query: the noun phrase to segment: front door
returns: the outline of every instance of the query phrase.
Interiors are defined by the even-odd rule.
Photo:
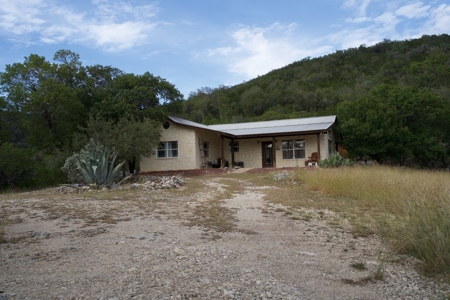
[[[273,145],[272,142],[262,142],[262,167],[265,168],[269,167],[273,167],[273,148],[272,150]]]

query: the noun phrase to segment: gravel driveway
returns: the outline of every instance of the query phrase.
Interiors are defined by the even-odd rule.
[[[223,199],[217,199],[217,195],[227,190],[227,185],[221,182],[221,176],[208,178],[201,177],[188,179],[186,185],[179,192],[127,190],[119,192],[76,195],[55,195],[54,189],[31,193],[4,195],[0,203],[0,217],[9,222],[4,231],[6,242],[0,244],[0,299],[444,299],[449,287],[438,279],[420,277],[414,269],[414,262],[411,258],[388,255],[380,238],[375,235],[355,238],[345,220],[338,226],[331,226],[329,220],[336,215],[329,211],[304,210],[308,218],[300,219],[289,217],[286,208],[264,199],[264,192],[271,186],[257,186],[228,175],[227,180],[236,182],[241,188],[239,192],[229,194]],[[211,216],[231,225],[226,229],[207,225],[206,212],[215,212]],[[190,184],[203,185],[202,189],[193,192],[187,190]]]

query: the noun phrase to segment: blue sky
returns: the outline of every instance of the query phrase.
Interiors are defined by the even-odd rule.
[[[4,71],[5,65],[23,61],[24,57],[34,53],[52,60],[54,53],[61,49],[68,49],[79,54],[84,65],[102,64],[119,68],[128,73],[141,74],[147,71],[172,83],[188,98],[189,93],[203,87],[217,87],[221,85],[235,85],[309,56],[316,57],[363,44],[370,46],[384,39],[399,40],[417,38],[425,34],[450,34],[450,2],[439,0],[432,1],[332,0],[280,0],[276,1],[258,0],[182,0],[164,1],[126,0],[0,0],[0,71]]]

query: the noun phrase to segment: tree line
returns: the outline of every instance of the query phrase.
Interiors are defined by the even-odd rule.
[[[141,75],[130,74],[113,67],[99,65],[83,66],[79,55],[68,50],[60,50],[55,55],[52,63],[40,55],[32,54],[25,58],[23,62],[5,66],[5,71],[0,74],[0,188],[23,186],[43,186],[56,183],[67,178],[61,171],[64,160],[74,152],[80,150],[92,138],[109,148],[115,148],[122,160],[126,160],[130,172],[134,171],[140,155],[151,155],[159,140],[159,124],[168,114],[179,114],[182,110],[183,95],[169,82],[148,72]]]

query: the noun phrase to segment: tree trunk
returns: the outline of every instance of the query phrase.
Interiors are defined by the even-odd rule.
[[[130,174],[134,174],[136,165],[136,158],[137,157],[133,156],[132,160],[127,160],[128,164],[128,167]]]

